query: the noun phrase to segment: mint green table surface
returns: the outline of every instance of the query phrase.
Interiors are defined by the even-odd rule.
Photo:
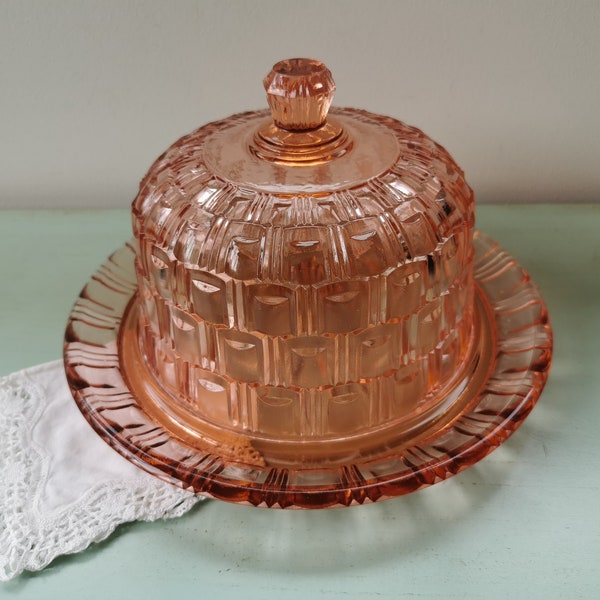
[[[600,299],[600,206],[478,206],[478,227],[495,237],[527,268],[547,301],[555,332],[555,356],[550,380],[538,406],[519,431],[501,448],[461,475],[412,495],[372,505],[321,511],[275,511],[207,501],[179,520],[122,526],[111,538],[78,555],[60,558],[45,570],[0,585],[0,598],[135,599],[139,598],[268,599],[291,598],[600,598]],[[128,211],[0,212],[0,374],[60,357],[64,324],[75,297],[95,268],[130,236]]]

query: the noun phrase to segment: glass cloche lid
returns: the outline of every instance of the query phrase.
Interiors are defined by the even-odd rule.
[[[419,130],[392,118],[354,109],[330,108],[335,86],[330,72],[320,61],[292,58],[276,64],[264,80],[270,111],[245,112],[204,126],[175,142],[150,168],[132,205],[134,244],[118,250],[87,287],[72,314],[65,341],[65,363],[75,400],[96,430],[121,453],[141,467],[177,485],[220,498],[257,505],[315,507],[359,503],[398,495],[438,481],[479,460],[512,432],[532,408],[545,382],[551,351],[551,336],[542,299],[520,266],[486,237],[474,231],[474,195],[450,154]],[[93,348],[94,359],[82,360],[82,348]],[[99,322],[89,318],[89,310],[103,313]],[[111,306],[110,317],[97,306]]]

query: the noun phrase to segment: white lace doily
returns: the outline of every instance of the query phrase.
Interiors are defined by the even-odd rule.
[[[54,361],[0,378],[0,581],[9,580],[25,570],[40,570],[58,556],[82,551],[92,543],[105,539],[120,524],[136,520],[152,521],[157,519],[177,517],[188,511],[201,497],[179,489],[150,476],[130,463],[115,452],[93,432],[73,402],[64,374],[62,361]]]

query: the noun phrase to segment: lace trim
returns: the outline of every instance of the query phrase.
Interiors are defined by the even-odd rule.
[[[36,381],[36,375],[45,369],[56,370],[57,376],[63,377],[61,361],[55,362],[0,378],[0,581],[6,581],[26,570],[41,570],[59,555],[80,552],[92,543],[106,539],[119,524],[136,520],[150,521],[181,516],[202,498],[165,483],[141,471],[136,475],[100,481],[75,501],[46,513],[40,509],[39,496],[48,479],[52,458],[43,448],[32,439],[32,433],[44,411],[46,392]]]

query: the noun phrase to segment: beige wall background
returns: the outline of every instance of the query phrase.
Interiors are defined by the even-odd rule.
[[[237,112],[266,106],[261,80],[275,61],[294,55],[323,59],[332,71],[337,84],[336,105],[367,108],[417,125],[445,146],[462,166],[480,202],[594,202],[600,200],[600,2],[579,0],[335,1],[122,1],[1,1],[0,8],[0,207],[127,207],[136,193],[138,182],[155,157],[180,136],[206,122]]]

